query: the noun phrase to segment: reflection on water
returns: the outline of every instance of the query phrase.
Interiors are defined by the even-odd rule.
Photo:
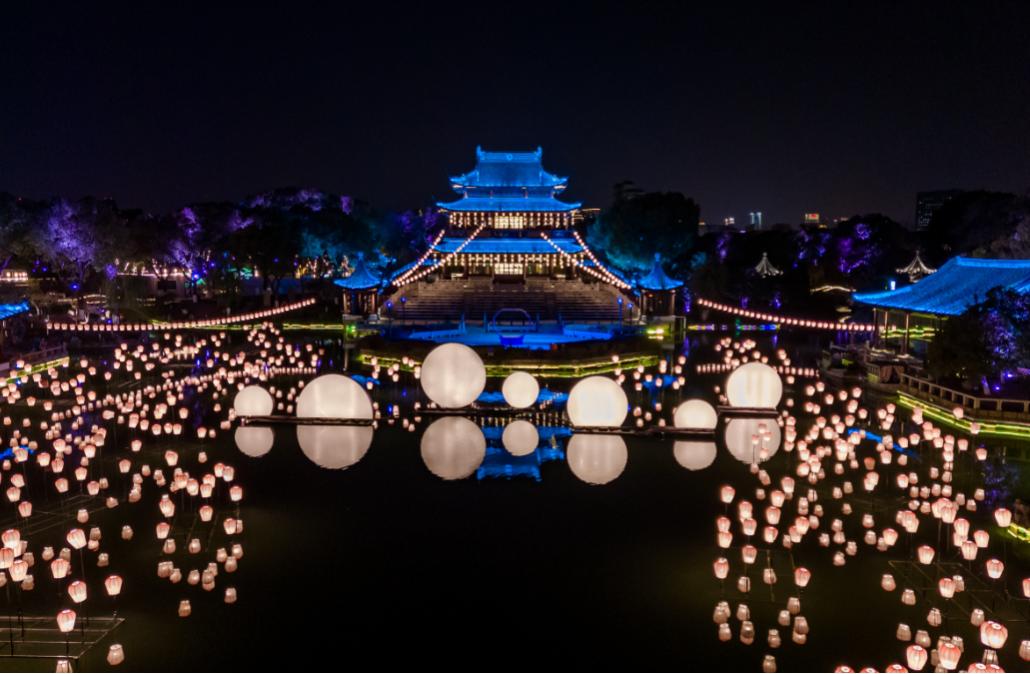
[[[426,466],[432,473],[445,480],[455,480],[471,476],[482,463],[486,454],[486,440],[482,431],[477,424],[466,418],[454,416],[440,418],[429,425],[424,432],[421,442],[421,456]]]
[[[255,458],[263,456],[271,450],[275,438],[273,429],[266,427],[257,427],[241,426],[236,429],[234,437],[237,448],[245,455]]]
[[[565,461],[578,480],[597,485],[607,484],[620,476],[627,466],[629,451],[625,440],[620,435],[575,433],[566,425],[538,425],[526,419],[490,418],[475,420],[459,416],[445,416],[434,420],[425,428],[421,440],[421,454],[424,465],[433,474],[444,480],[459,480],[474,476],[478,479],[528,477],[538,481],[542,479],[541,468],[545,463]],[[361,461],[370,448],[375,432],[373,426],[329,425],[299,425],[295,432],[301,450],[310,461],[323,468],[337,470],[347,468]],[[730,455],[746,464],[765,462],[780,450],[782,439],[781,430],[774,417],[737,417],[727,420],[722,439]],[[718,445],[714,439],[678,439],[672,443],[673,457],[677,465],[691,471],[708,469],[717,459]],[[255,459],[271,451],[275,437],[272,428],[249,426],[236,429],[235,440],[240,452]]]
[[[692,471],[701,470],[710,466],[715,460],[717,453],[717,448],[714,441],[692,440],[677,440],[674,444],[673,453],[676,460],[682,467]]]
[[[502,434],[502,445],[513,456],[525,456],[534,452],[540,441],[540,436],[535,426],[530,422],[523,419],[517,419],[506,425]]]
[[[307,458],[320,467],[330,469],[345,469],[359,462],[364,456],[372,442],[373,430],[371,426],[333,425],[298,425],[297,430],[297,438],[299,446]]]
[[[567,456],[570,470],[581,480],[590,484],[600,485],[608,483],[620,476],[625,469],[628,459],[628,450],[624,439],[618,435],[592,434],[574,434],[569,442]]]
[[[732,418],[726,425],[724,433],[725,444],[730,454],[742,462],[748,464],[762,463],[772,457],[779,449],[781,445],[781,432],[776,420],[772,418]]]

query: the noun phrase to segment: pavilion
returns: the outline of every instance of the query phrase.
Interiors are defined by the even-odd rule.
[[[883,327],[879,331],[880,339],[907,354],[911,350],[922,353],[944,320],[961,314],[969,307],[985,299],[989,291],[998,287],[1010,289],[1020,293],[1030,293],[1030,260],[1011,260],[956,257],[948,261],[934,273],[913,284],[891,291],[854,293],[854,301],[873,307],[874,323]]]

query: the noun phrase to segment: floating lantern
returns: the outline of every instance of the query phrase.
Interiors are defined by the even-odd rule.
[[[714,430],[718,422],[718,416],[716,410],[706,401],[699,399],[689,399],[680,404],[674,411],[673,423],[676,428],[695,430]]]
[[[620,427],[628,414],[628,400],[624,391],[614,380],[600,376],[589,376],[577,382],[570,392],[566,407],[567,412],[573,425],[580,427]]]
[[[233,409],[237,416],[247,417],[252,416],[268,416],[273,413],[274,401],[268,391],[257,385],[249,385],[240,390],[236,395],[233,401]]]
[[[742,365],[734,370],[726,380],[726,396],[731,406],[736,407],[763,409],[772,409],[778,405],[782,396],[782,382],[779,375],[773,367],[759,362],[750,362]]]
[[[296,401],[296,416],[300,418],[313,418],[363,420],[371,420],[373,416],[373,408],[370,398],[362,386],[349,377],[337,374],[327,374],[316,378],[306,385]]]
[[[486,372],[484,364],[478,354],[468,346],[457,343],[447,343],[434,348],[427,356],[421,366],[421,385],[427,396],[440,407],[451,409],[466,407],[476,400],[482,392],[486,383]]]
[[[536,378],[524,371],[516,371],[507,376],[502,385],[502,394],[505,400],[511,407],[521,409],[533,405],[538,399],[540,388]]]

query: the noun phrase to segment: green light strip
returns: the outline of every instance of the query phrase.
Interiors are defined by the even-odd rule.
[[[572,364],[573,363],[556,364],[540,361],[530,363],[498,364],[487,364],[486,369],[488,377],[502,377],[517,371],[535,372],[549,377],[570,378],[609,373],[620,367],[624,370],[632,369],[640,365],[647,367],[657,365],[659,361],[658,355],[639,355],[621,358],[619,363],[614,363],[609,360]],[[363,353],[358,358],[359,362],[369,366],[373,357],[377,358],[380,365],[400,364],[402,370],[410,372],[414,366],[401,364],[400,358],[372,353]]]
[[[12,383],[16,383],[20,380],[22,376],[30,376],[36,373],[45,371],[51,367],[64,366],[70,362],[68,356],[64,356],[59,358],[31,365],[27,373],[24,368],[18,371],[19,375],[12,377],[8,377],[3,380],[4,385]]]
[[[985,435],[1014,438],[1023,440],[1030,439],[1030,424],[1014,422],[990,422],[973,419],[956,419],[950,411],[934,403],[913,397],[902,392],[898,392],[898,403],[907,408],[919,407],[924,410],[924,415],[944,424],[971,434],[971,422],[975,421],[980,424],[979,435]]]

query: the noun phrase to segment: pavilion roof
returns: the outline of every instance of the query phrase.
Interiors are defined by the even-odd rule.
[[[469,187],[541,187],[556,188],[563,187],[568,179],[548,172],[542,168],[542,148],[538,147],[535,151],[523,152],[490,152],[477,147],[476,152],[477,164],[473,170],[450,179],[459,193]]]
[[[451,202],[437,202],[437,206],[450,211],[474,212],[566,212],[580,208],[582,204],[578,202],[563,202],[550,195],[543,196],[537,195],[524,196],[520,195],[498,195],[492,196],[470,196]]]
[[[30,311],[30,306],[28,300],[19,300],[21,301],[0,302],[0,320],[5,320],[12,317]]]
[[[661,258],[660,254],[656,254],[652,268],[649,273],[641,277],[637,281],[637,285],[644,290],[656,291],[661,290],[670,290],[678,288],[684,285],[682,281],[670,278],[663,270],[661,264]]]
[[[558,254],[557,250],[547,241],[541,238],[512,238],[490,237],[473,239],[467,243],[460,253],[465,254]],[[456,237],[445,237],[437,244],[434,250],[445,254],[453,252],[468,239]],[[572,239],[557,237],[549,239],[566,254],[572,254],[582,252],[582,247]]]
[[[348,277],[334,280],[334,285],[351,290],[364,290],[376,288],[382,283],[382,275],[373,274],[368,268],[362,255],[358,257],[354,270]]]
[[[892,291],[854,293],[855,301],[879,307],[893,308],[930,314],[954,316],[960,314],[968,307],[983,300],[991,289],[999,287],[1010,289],[1020,293],[1030,293],[1030,260],[1007,260],[955,257],[943,265],[937,272],[914,284]]]

